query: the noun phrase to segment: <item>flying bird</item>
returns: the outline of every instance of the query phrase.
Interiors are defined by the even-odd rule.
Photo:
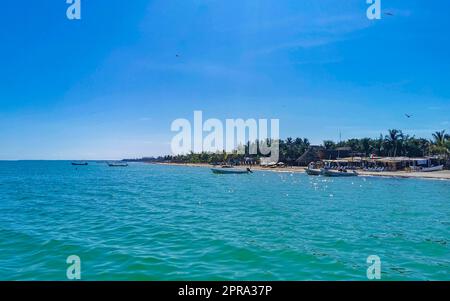
[[[411,118],[413,116],[405,113],[405,115],[407,118]]]

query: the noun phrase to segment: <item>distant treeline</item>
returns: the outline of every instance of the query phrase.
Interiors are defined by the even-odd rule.
[[[344,147],[350,148],[355,155],[364,156],[370,156],[370,155],[394,157],[400,156],[413,157],[420,157],[432,155],[439,155],[448,159],[450,152],[450,135],[446,134],[445,130],[438,132],[432,134],[433,139],[418,138],[405,134],[400,130],[394,129],[390,129],[386,135],[381,135],[376,139],[371,138],[351,139],[339,142],[335,142],[330,140],[325,140],[321,146],[328,150],[333,150]],[[244,147],[245,151],[244,154],[220,152],[222,153],[193,153],[173,156],[169,155],[156,158],[147,158],[139,159],[139,161],[154,162],[195,163],[256,163],[262,155],[253,155],[248,152],[255,146],[249,143]],[[279,140],[279,161],[295,166],[295,162],[311,145],[307,138],[298,138],[294,139],[290,137],[284,140]],[[257,141],[252,144],[259,145]]]

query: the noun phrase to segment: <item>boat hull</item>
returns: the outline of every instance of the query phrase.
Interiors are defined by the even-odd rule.
[[[251,173],[247,170],[240,169],[226,168],[215,168],[211,169],[214,174],[246,174]]]
[[[108,164],[109,167],[128,167],[128,164]]]
[[[86,166],[89,164],[87,163],[70,163],[74,166]]]
[[[423,168],[419,171],[424,172],[428,172],[439,171],[443,170],[444,165],[438,165],[440,166],[436,166],[427,168]]]
[[[332,177],[351,177],[358,176],[358,173],[354,172],[345,172],[333,170],[328,170],[324,169],[322,170],[322,174],[323,176]]]
[[[322,174],[322,171],[319,169],[306,169],[305,172],[309,175],[314,176],[318,176]]]

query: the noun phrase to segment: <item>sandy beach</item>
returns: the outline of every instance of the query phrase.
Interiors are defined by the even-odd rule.
[[[402,171],[390,172],[376,172],[362,171],[358,171],[359,174],[363,176],[376,176],[387,177],[408,178],[412,178],[433,179],[437,179],[450,180],[450,170],[442,170],[444,171],[426,172],[406,172]]]
[[[408,178],[431,179],[450,180],[450,170],[437,171],[433,172],[415,172],[395,171],[375,172],[358,170],[358,173],[362,176],[394,177],[397,178]],[[305,171],[306,167],[299,167],[295,166],[291,167],[283,167],[269,168],[258,166],[251,166],[251,170],[256,170],[272,172],[302,173]],[[189,167],[212,168],[212,166],[208,164],[196,163],[198,164],[190,163],[185,164],[181,163],[158,163],[156,164],[163,165],[184,166]]]

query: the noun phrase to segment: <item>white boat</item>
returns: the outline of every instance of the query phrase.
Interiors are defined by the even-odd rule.
[[[128,167],[128,164],[126,163],[113,163],[109,162],[107,163],[109,167]]]
[[[249,168],[245,169],[231,168],[213,168],[211,169],[214,174],[245,174],[252,173],[252,172]]]
[[[320,173],[324,176],[331,177],[347,177],[358,176],[359,174],[355,171],[349,171],[343,170],[343,171],[327,169],[321,169],[322,173]]]
[[[305,172],[309,175],[314,176],[318,176],[322,174],[322,171],[320,169],[308,168],[304,170],[306,171]]]
[[[436,166],[428,167],[420,169],[420,172],[428,172],[439,171],[443,170],[444,165],[438,165],[440,166]]]

